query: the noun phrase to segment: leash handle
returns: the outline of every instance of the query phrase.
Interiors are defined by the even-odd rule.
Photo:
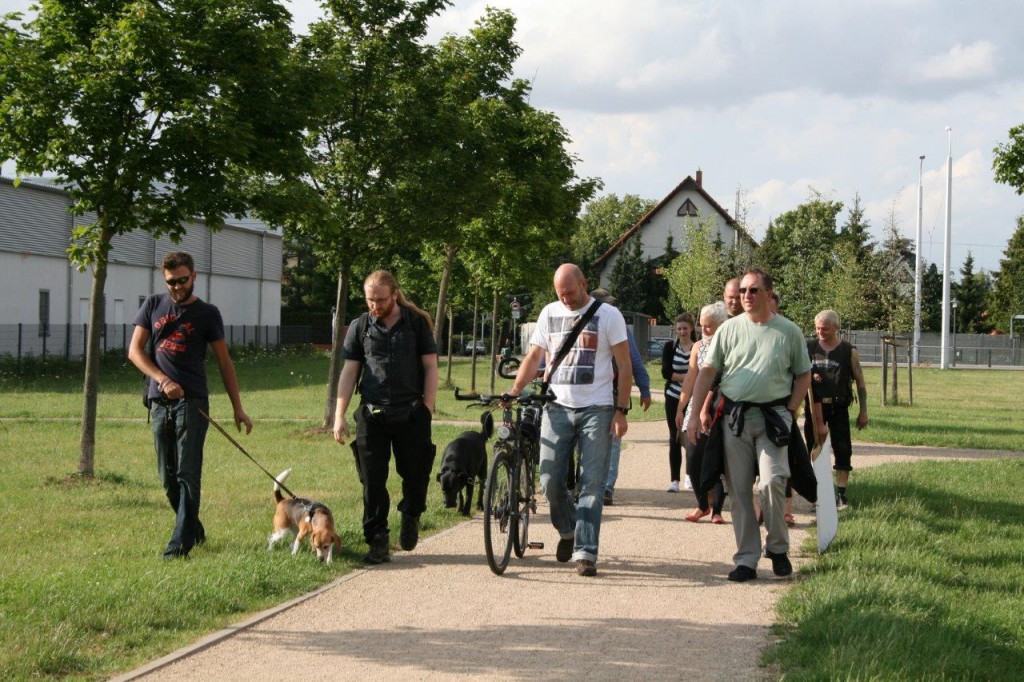
[[[196,411],[202,416],[222,434],[230,442],[247,457],[293,499],[298,498],[295,494],[254,459],[232,436],[211,417],[199,407],[195,407]]]

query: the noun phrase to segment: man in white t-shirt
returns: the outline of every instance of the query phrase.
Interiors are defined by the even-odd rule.
[[[555,556],[560,563],[575,559],[578,575],[595,576],[605,480],[608,472],[611,438],[621,439],[626,434],[632,371],[625,320],[614,306],[603,305],[585,326],[563,361],[548,378],[556,401],[547,405],[542,427],[540,477],[541,488],[549,503],[552,523],[561,535]],[[554,274],[554,287],[559,300],[542,309],[530,342],[530,348],[519,369],[510,394],[518,396],[535,376],[543,359],[550,366],[573,326],[596,301],[588,293],[587,282],[579,266],[564,263]],[[580,450],[579,501],[575,505],[566,483],[568,467],[578,443]],[[617,387],[614,381],[613,358],[618,368]]]

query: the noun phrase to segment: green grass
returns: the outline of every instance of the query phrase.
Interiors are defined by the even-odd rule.
[[[789,680],[861,680],[1020,679],[1024,663],[1024,505],[1020,501],[1020,482],[1024,476],[1024,459],[1007,459],[963,462],[928,462],[912,465],[889,465],[856,472],[856,506],[843,513],[839,535],[827,552],[800,571],[800,577],[778,605],[782,624],[775,629],[780,641],[765,657],[765,662]]]
[[[361,565],[361,493],[350,451],[317,430],[324,407],[327,358],[319,353],[234,352],[246,407],[257,428],[239,441],[273,473],[292,467],[291,488],[333,508],[346,548],[330,567],[316,562],[307,550],[296,560],[282,547],[272,554],[264,548],[272,511],[271,481],[212,430],[206,448],[203,513],[210,540],[185,563],[158,560],[171,528],[171,514],[158,483],[150,434],[140,402],[140,375],[115,355],[106,360],[101,383],[95,479],[87,481],[68,475],[78,467],[81,366],[57,361],[0,364],[0,572],[0,679],[55,678],[100,679],[143,663],[253,613],[314,589]],[[856,472],[856,508],[847,513],[835,547],[808,568],[783,603],[779,647],[769,654],[771,663],[787,675],[804,679],[849,678],[998,677],[1000,670],[1018,671],[1022,650],[1019,620],[1024,549],[1019,498],[1020,462],[908,465]],[[868,369],[872,425],[858,437],[909,443],[1024,450],[1019,428],[1021,373],[1008,372],[915,370],[915,407],[879,407],[878,381]],[[442,507],[439,488],[432,484],[422,526],[426,535],[457,523],[462,517]],[[450,389],[440,391],[437,420],[474,422],[479,410],[454,401]],[[212,415],[228,422],[230,408],[211,366]],[[433,440],[441,447],[465,427],[437,424]],[[453,364],[453,384],[470,387],[470,362]],[[629,419],[663,420],[658,404],[645,414],[635,409]],[[477,389],[490,391],[485,370],[479,369]],[[393,474],[390,481],[397,500],[400,480]],[[498,379],[497,392],[511,383]]]
[[[1024,451],[1024,430],[1020,427],[1024,405],[1024,373],[1016,371],[982,370],[942,370],[931,368],[914,368],[913,373],[914,406],[908,405],[909,394],[906,370],[902,367],[899,376],[899,405],[881,406],[881,369],[865,368],[865,377],[868,388],[869,427],[860,431],[854,430],[853,438],[860,441],[926,446]],[[855,416],[858,407],[853,405],[850,412]]]

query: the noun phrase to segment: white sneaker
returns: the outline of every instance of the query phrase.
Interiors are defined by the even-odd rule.
[[[675,493],[679,492],[679,481],[672,481],[668,487],[667,492]]]
[[[689,491],[694,489],[693,488],[692,483],[689,475],[685,476],[684,484],[683,486],[685,490]]]

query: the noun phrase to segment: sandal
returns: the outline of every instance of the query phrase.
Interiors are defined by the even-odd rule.
[[[794,516],[790,513],[786,513],[784,516],[784,520],[785,524],[789,527],[793,527],[796,525]]]
[[[685,516],[685,520],[696,523],[701,519],[711,514],[711,510],[702,510],[698,508],[693,512]]]
[[[711,523],[716,524],[722,524],[726,523],[723,517],[719,514],[716,514],[712,516]]]

